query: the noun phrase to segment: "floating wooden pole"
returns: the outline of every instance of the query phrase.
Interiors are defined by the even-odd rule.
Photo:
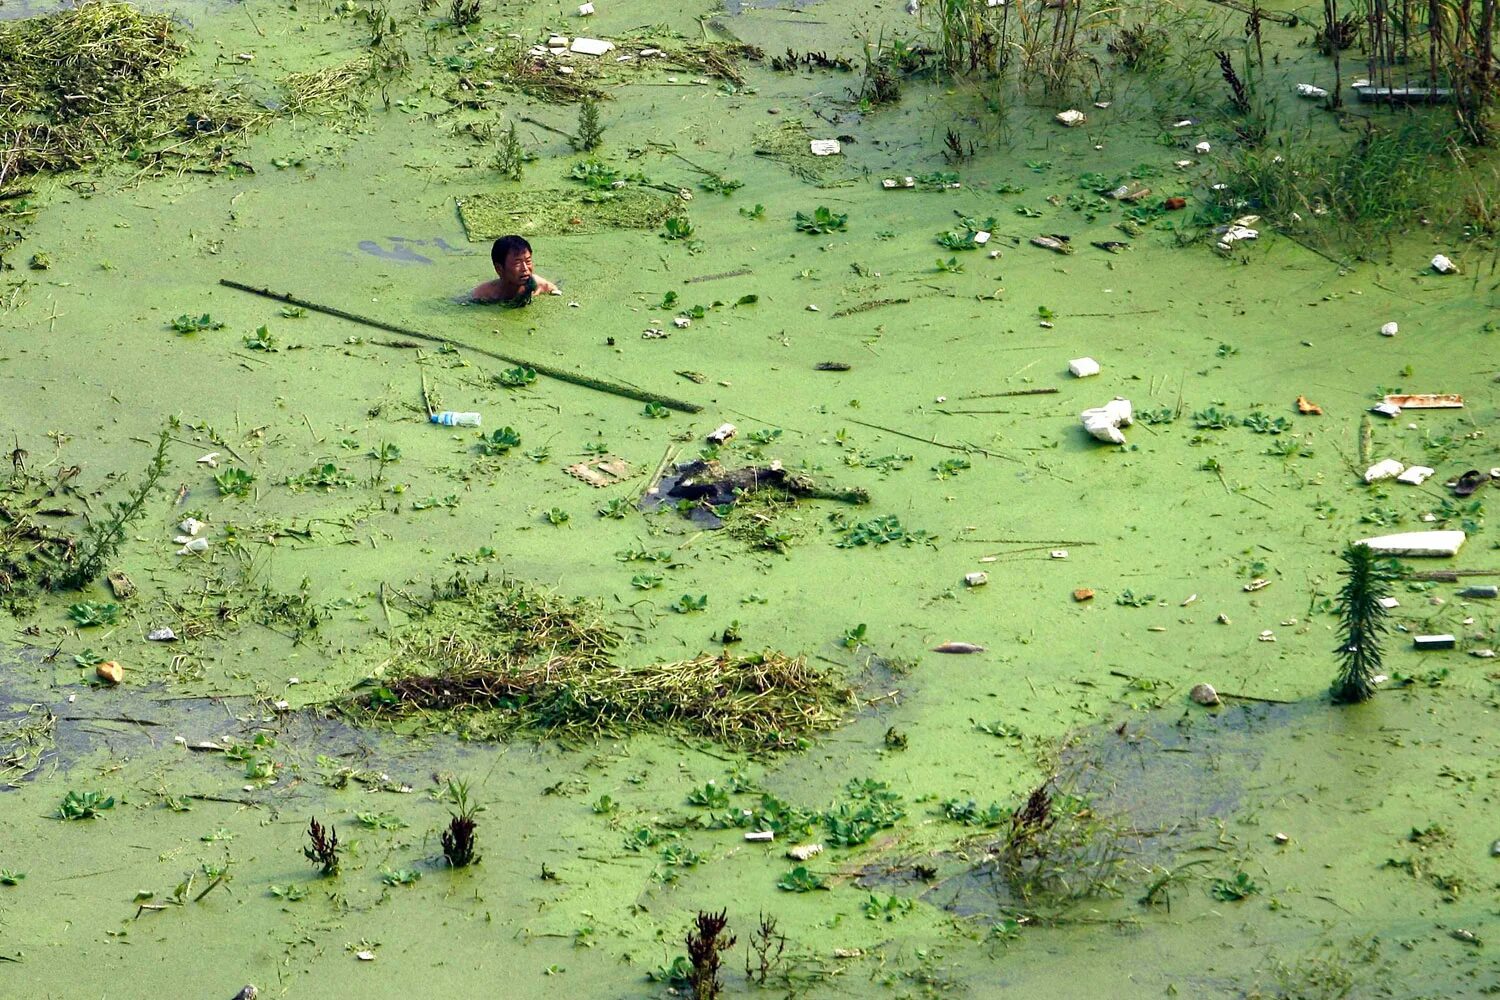
[[[696,404],[622,385],[466,344],[449,338],[435,336],[302,299],[289,294],[274,292],[266,288],[258,288],[229,279],[220,278],[221,285],[351,321],[363,325],[434,343],[448,345],[515,365],[525,367],[550,378],[617,396],[660,405],[683,413],[699,413],[703,408]]]

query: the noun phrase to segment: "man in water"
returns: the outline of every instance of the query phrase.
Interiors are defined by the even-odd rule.
[[[498,277],[477,286],[470,295],[475,303],[506,305],[512,307],[528,306],[534,293],[561,294],[555,284],[533,272],[532,248],[524,238],[516,235],[508,235],[496,240],[492,248],[492,262]]]

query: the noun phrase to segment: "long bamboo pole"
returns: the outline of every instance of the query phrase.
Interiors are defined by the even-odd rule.
[[[220,278],[221,285],[323,313],[371,327],[434,343],[450,345],[470,352],[531,369],[539,374],[561,381],[617,396],[660,405],[683,413],[699,413],[703,409],[700,405],[595,378],[463,343],[446,337],[439,337],[302,299],[289,294],[273,292],[267,288],[259,288],[229,279]]]

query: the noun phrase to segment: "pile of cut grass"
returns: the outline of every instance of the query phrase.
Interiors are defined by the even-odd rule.
[[[402,719],[432,712],[449,714],[491,709],[497,734],[526,731],[569,739],[588,739],[643,730],[661,730],[710,739],[735,748],[769,750],[798,748],[807,735],[837,726],[853,692],[799,658],[772,651],[751,655],[705,654],[674,662],[627,666],[613,661],[622,637],[593,603],[569,599],[514,581],[485,580],[448,585],[423,618],[394,639],[383,667],[391,673],[362,701],[375,718]]]
[[[173,68],[186,51],[167,16],[147,13],[118,0],[91,0],[44,16],[0,22],[0,172],[0,185],[38,173],[76,169],[96,163],[122,160],[143,165],[181,163],[193,157],[226,160],[222,137],[242,131],[261,115],[237,93],[184,83],[172,75]]]
[[[491,240],[507,234],[536,235],[598,234],[623,229],[654,229],[679,210],[678,199],[633,186],[607,192],[608,197],[600,198],[599,193],[579,188],[552,189],[537,191],[502,191],[480,194],[457,200],[458,213],[470,241]]]

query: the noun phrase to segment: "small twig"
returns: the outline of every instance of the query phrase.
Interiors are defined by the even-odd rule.
[[[1006,391],[994,393],[977,394],[955,397],[960,400],[972,400],[1007,397],[1014,397],[1058,393],[1060,389],[1053,387],[1036,388]]]
[[[949,450],[982,454],[988,457],[996,457],[1022,464],[1021,460],[1005,455],[992,452],[974,445],[959,445],[942,442],[884,426],[850,418],[849,422],[862,426]]]

